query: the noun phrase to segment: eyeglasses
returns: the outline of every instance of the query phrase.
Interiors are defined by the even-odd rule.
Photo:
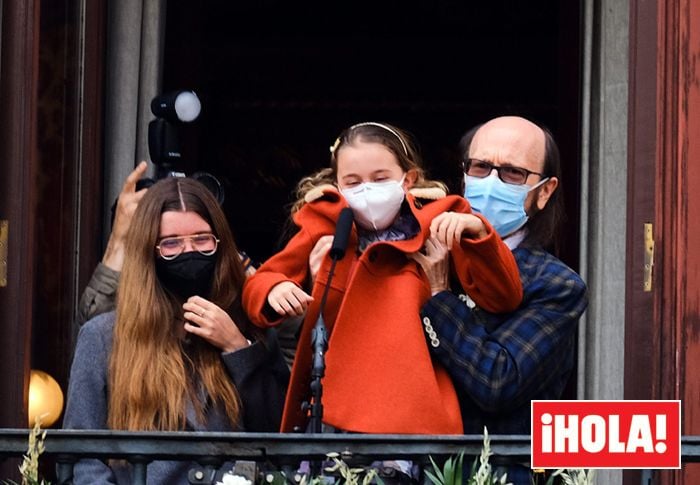
[[[479,178],[484,178],[490,175],[495,168],[500,179],[507,184],[520,185],[525,184],[529,175],[533,174],[543,177],[543,174],[531,171],[524,168],[511,166],[497,166],[487,161],[470,158],[463,163],[463,169],[465,174]]]
[[[198,234],[183,236],[163,238],[155,247],[160,257],[166,260],[172,260],[182,254],[185,249],[187,240],[189,240],[193,249],[204,255],[213,255],[216,251],[218,247],[219,239],[211,233],[205,234]]]

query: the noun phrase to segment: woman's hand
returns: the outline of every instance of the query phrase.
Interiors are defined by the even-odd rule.
[[[250,345],[228,313],[215,304],[199,296],[191,296],[183,305],[185,322],[184,331],[198,336],[225,352],[232,352]]]
[[[466,237],[478,239],[488,236],[486,227],[482,220],[472,214],[452,212],[444,212],[433,219],[430,226],[431,232],[431,236],[435,237],[450,250],[454,243],[459,243],[462,237]]]
[[[312,250],[309,257],[309,267],[311,278],[311,284],[313,284],[320,269],[321,264],[325,256],[329,251],[333,242],[333,235],[327,235],[320,238],[319,239]]]
[[[409,254],[408,257],[419,263],[429,280],[432,295],[449,289],[449,252],[447,247],[435,237],[431,236],[426,242],[425,247],[425,254],[418,252]]]
[[[290,317],[303,315],[306,311],[310,302],[314,299],[302,290],[295,284],[289,281],[284,281],[274,286],[268,295],[267,300],[272,309],[280,315]]]

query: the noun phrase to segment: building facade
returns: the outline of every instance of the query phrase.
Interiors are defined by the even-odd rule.
[[[193,87],[203,100],[203,114],[197,125],[182,130],[185,171],[206,170],[220,175],[227,188],[226,208],[240,244],[262,260],[272,252],[294,181],[325,163],[326,149],[343,126],[369,118],[392,121],[416,133],[439,178],[453,177],[452,147],[466,128],[499,114],[525,114],[552,127],[564,155],[564,183],[569,220],[561,256],[588,281],[591,304],[580,325],[578,373],[569,397],[584,399],[682,399],[684,435],[700,435],[700,381],[695,377],[700,361],[700,228],[692,222],[700,215],[700,0],[582,0],[578,2],[443,2],[374,8],[371,19],[363,8],[300,7],[272,1],[256,6],[233,2],[209,2],[199,9],[175,0],[80,1],[1,0],[0,113],[0,340],[5,347],[0,376],[0,428],[25,426],[29,369],[38,368],[53,374],[65,389],[76,330],[75,315],[78,299],[101,253],[109,225],[109,211],[123,180],[137,160],[148,159],[147,136],[151,99],[162,91]],[[681,471],[657,474],[663,483],[697,483],[700,469],[690,464]],[[618,484],[623,474],[611,471],[600,479]],[[639,476],[627,471],[625,483],[638,483]]]

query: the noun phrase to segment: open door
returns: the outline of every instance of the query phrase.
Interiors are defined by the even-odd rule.
[[[36,72],[38,64],[38,2],[3,2],[2,25],[2,60],[0,86],[0,157],[0,221],[2,234],[0,259],[0,340],[3,346],[0,392],[3,401],[0,407],[0,427],[13,428],[26,427],[26,401],[29,372],[33,307],[32,294],[33,268],[31,252],[26,250],[32,246],[34,222],[34,195],[32,178],[36,164],[36,127],[34,122],[36,115]]]
[[[630,33],[630,81],[628,223],[627,299],[626,304],[625,399],[680,399],[682,403],[682,435],[700,435],[700,380],[696,377],[700,362],[700,211],[700,87],[697,69],[691,61],[700,55],[700,0],[679,0],[658,3],[633,0],[631,4]],[[681,472],[654,472],[656,483],[700,483],[700,464],[685,464]],[[625,484],[640,483],[639,472],[628,471],[625,475]]]

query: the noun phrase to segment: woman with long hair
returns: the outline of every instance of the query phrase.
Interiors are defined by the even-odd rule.
[[[289,374],[273,332],[262,333],[249,324],[239,304],[245,275],[228,223],[216,200],[201,183],[185,178],[165,178],[151,187],[138,205],[127,238],[124,263],[118,291],[116,311],[94,318],[81,328],[72,365],[64,427],[71,429],[103,429],[137,431],[278,431]],[[124,463],[113,463],[111,467],[98,460],[83,460],[74,467],[74,483],[130,483],[129,469]],[[192,463],[154,462],[148,466],[148,483],[187,483],[187,472]]]

